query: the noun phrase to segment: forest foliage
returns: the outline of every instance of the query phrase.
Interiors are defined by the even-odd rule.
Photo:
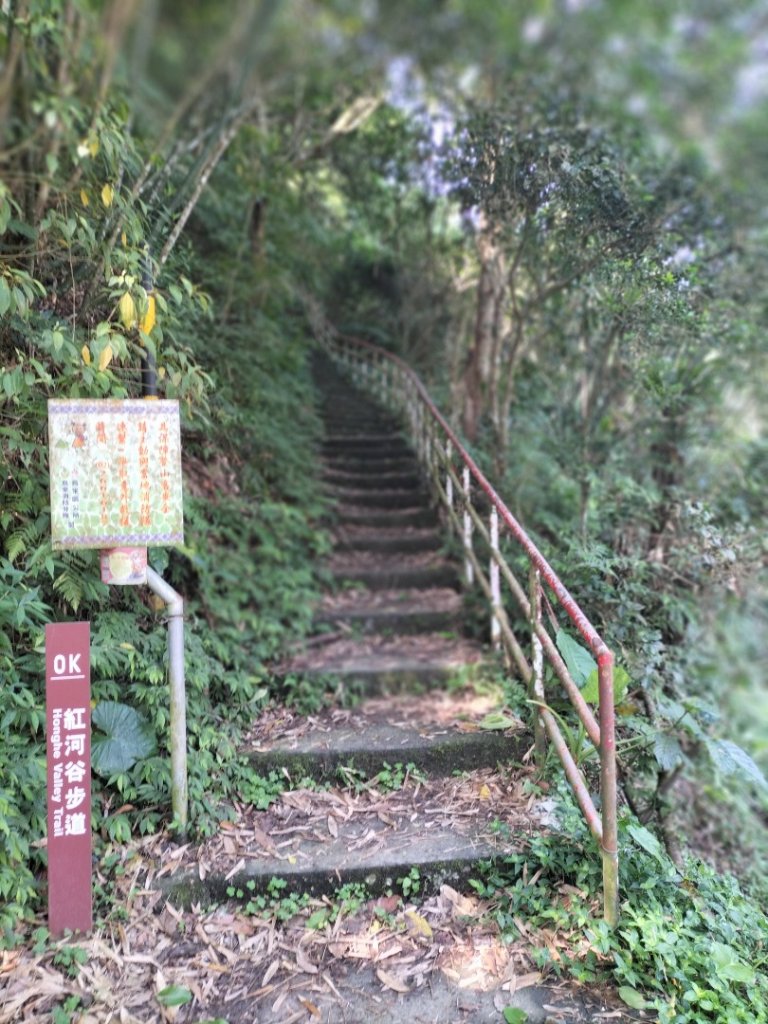
[[[309,624],[323,509],[311,466],[316,431],[308,366],[311,337],[303,308],[310,297],[337,326],[393,348],[420,370],[504,495],[618,653],[631,682],[620,712],[624,793],[641,822],[657,827],[679,865],[687,845],[741,875],[764,902],[768,701],[759,669],[766,657],[765,261],[768,161],[762,125],[768,103],[758,45],[766,31],[757,2],[686,4],[579,2],[254,2],[178,5],[165,0],[9,0],[0,5],[0,446],[0,723],[0,895],[5,929],[35,904],[44,857],[43,624],[83,615],[93,623],[94,702],[127,705],[140,715],[150,744],[133,765],[100,780],[93,824],[106,843],[168,824],[167,714],[162,616],[144,595],[101,586],[93,554],[51,551],[44,405],[50,395],[119,397],[139,394],[141,360],[156,359],[162,394],[181,400],[185,446],[186,548],[150,556],[188,601],[192,828],[211,829],[223,803],[237,791],[268,801],[270,784],[254,779],[236,753],[239,730],[271,691],[270,661]]]

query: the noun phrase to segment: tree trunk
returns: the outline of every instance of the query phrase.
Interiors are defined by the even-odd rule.
[[[475,323],[473,341],[467,356],[463,374],[464,394],[462,417],[462,426],[465,436],[471,441],[476,441],[482,417],[487,410],[489,391],[493,375],[499,372],[493,355],[498,352],[503,320],[503,308],[506,295],[506,279],[504,253],[494,234],[493,228],[482,225],[477,235],[477,246],[480,268],[477,290]]]

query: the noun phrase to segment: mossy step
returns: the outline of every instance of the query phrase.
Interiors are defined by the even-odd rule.
[[[356,583],[374,590],[389,590],[396,589],[445,587],[460,589],[460,579],[456,567],[448,563],[438,565],[410,567],[406,565],[399,566],[395,565],[383,568],[370,568],[351,564],[347,567],[341,563],[331,571],[332,578],[339,584]]]
[[[426,835],[420,823],[410,823],[397,831],[397,845],[387,844],[385,827],[379,829],[382,845],[375,858],[350,851],[350,845],[361,838],[346,828],[339,828],[339,835],[321,850],[310,840],[301,850],[294,863],[283,857],[267,857],[249,860],[236,873],[226,875],[213,871],[201,879],[199,873],[178,874],[157,883],[166,896],[182,906],[220,902],[235,895],[244,900],[251,896],[267,893],[274,879],[284,880],[289,893],[306,893],[312,896],[333,896],[344,884],[362,884],[371,896],[385,895],[402,884],[402,879],[411,878],[418,883],[420,895],[429,895],[445,884],[464,889],[480,862],[489,860],[498,854],[498,846],[491,840],[468,836],[457,836],[449,827]]]
[[[285,675],[297,676],[312,680],[327,681],[331,688],[340,684],[347,690],[359,695],[418,693],[451,681],[464,680],[480,672],[484,653],[477,644],[461,638],[433,633],[429,634],[335,638],[321,647],[312,647],[297,653],[283,664],[282,671]]]
[[[363,414],[336,415],[330,414],[325,410],[321,410],[324,425],[326,433],[332,435],[352,432],[359,433],[373,433],[396,432],[402,430],[402,425],[394,417],[380,416],[375,416]]]
[[[405,442],[391,441],[387,444],[373,445],[350,436],[348,440],[338,440],[331,444],[322,446],[322,453],[325,460],[338,456],[364,459],[368,461],[400,459],[413,456],[413,451]]]
[[[449,588],[390,590],[371,591],[363,588],[353,588],[325,596],[315,616],[316,624],[335,626],[346,624],[358,631],[408,634],[454,630],[458,627],[463,608],[462,596]]]
[[[378,458],[371,459],[355,456],[350,457],[342,453],[324,455],[324,461],[330,472],[341,472],[353,474],[360,476],[376,476],[380,474],[401,473],[418,474],[418,464],[414,456],[408,455],[396,458]]]
[[[380,537],[362,534],[341,539],[336,543],[336,550],[340,552],[347,551],[374,552],[389,554],[408,554],[435,551],[439,550],[443,542],[439,535],[409,536],[405,534],[399,537]]]
[[[332,434],[326,434],[322,441],[323,447],[327,450],[346,450],[348,445],[363,446],[371,450],[386,449],[395,446],[412,451],[400,433],[395,431],[369,432],[358,431],[354,433]]]
[[[385,610],[381,611],[362,608],[356,611],[329,613],[317,616],[314,621],[319,626],[338,627],[341,623],[363,634],[380,633],[416,634],[438,631],[450,631],[458,628],[457,616],[453,613],[429,609],[407,611]]]
[[[361,883],[372,896],[403,889],[403,879],[409,879],[409,892],[422,896],[438,891],[443,884],[465,889],[479,862],[513,853],[527,826],[527,811],[521,781],[525,773],[503,775],[481,770],[457,777],[422,781],[411,780],[387,793],[383,786],[354,789],[298,790],[283,793],[269,809],[260,812],[241,800],[235,821],[197,851],[207,871],[180,872],[156,882],[174,900],[185,904],[218,902],[239,893],[242,899],[274,889],[273,878],[285,881],[284,894],[332,895],[344,884]],[[507,827],[495,828],[498,821]]]
[[[422,694],[464,678],[466,670],[463,666],[436,663],[426,664],[420,661],[403,658],[395,664],[375,660],[350,664],[346,662],[338,664],[329,663],[321,668],[304,670],[293,674],[305,679],[312,686],[325,685],[331,688],[339,688],[356,699],[375,697]]]
[[[347,503],[352,505],[384,509],[423,507],[427,505],[427,497],[424,491],[419,488],[395,489],[391,490],[373,489],[354,489],[328,485],[325,491],[339,503]]]
[[[322,473],[322,479],[326,483],[356,490],[378,489],[385,490],[419,489],[421,482],[419,474],[414,471],[404,472],[381,471],[375,474],[368,472],[358,472],[331,468]]]
[[[340,506],[335,513],[335,517],[338,523],[352,525],[389,527],[395,525],[400,525],[404,527],[430,527],[436,525],[437,517],[432,510],[421,507],[391,509],[384,512],[379,512],[374,509],[357,506]]]
[[[311,729],[300,735],[277,736],[259,750],[243,750],[257,771],[265,775],[272,770],[287,772],[292,779],[311,778],[319,782],[338,780],[346,768],[350,780],[359,772],[366,778],[374,777],[382,770],[396,770],[396,766],[409,766],[430,776],[449,776],[458,771],[466,771],[520,760],[531,743],[521,724],[518,731],[463,731],[458,727],[449,728],[423,725],[419,728],[371,722],[362,714],[356,714],[346,724],[330,726],[327,721],[315,718]]]

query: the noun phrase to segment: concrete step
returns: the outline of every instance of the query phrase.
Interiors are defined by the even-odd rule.
[[[398,446],[410,449],[399,431],[377,431],[375,432],[358,432],[354,434],[326,434],[322,441],[323,447],[327,450],[332,451],[338,449],[345,450],[351,443],[372,450],[384,448],[388,449],[393,446]]]
[[[369,411],[349,412],[341,415],[321,409],[321,414],[326,433],[330,434],[354,432],[358,434],[363,433],[399,433],[402,429],[402,424],[394,417],[371,415]]]
[[[348,626],[359,632],[372,633],[392,632],[402,634],[456,631],[462,610],[462,598],[456,591],[446,588],[371,591],[363,588],[352,588],[325,597],[315,616],[315,622],[320,626]]]
[[[395,555],[427,552],[440,550],[443,542],[441,537],[430,530],[420,535],[410,535],[405,534],[399,537],[385,536],[378,536],[373,533],[368,533],[345,537],[339,537],[334,549],[340,553],[346,551],[375,552]]]
[[[377,633],[420,634],[426,632],[445,632],[458,630],[458,617],[451,613],[427,608],[408,611],[362,609],[317,615],[314,621],[318,627],[335,627],[344,626],[352,630],[366,634]]]
[[[350,457],[342,453],[326,454],[323,459],[329,471],[348,473],[363,476],[376,476],[380,474],[399,473],[418,474],[418,463],[412,455],[395,458],[369,458],[354,456]]]
[[[505,806],[506,785],[491,773],[475,772],[463,777],[420,781],[410,780],[394,791],[364,786],[357,790],[297,790],[284,793],[267,812],[243,806],[230,832],[232,853],[219,846],[203,861],[210,866],[203,880],[199,871],[181,872],[156,882],[174,901],[186,905],[226,900],[239,890],[242,898],[266,892],[274,878],[286,881],[285,891],[332,896],[343,884],[362,883],[371,896],[398,889],[399,879],[416,877],[420,898],[435,892],[444,884],[463,889],[479,861],[511,854],[518,846],[518,834],[522,838],[525,822],[518,807]],[[509,825],[503,835],[493,822],[501,820]]]
[[[404,472],[383,471],[380,473],[358,472],[332,467],[323,472],[322,478],[325,482],[347,488],[356,489],[374,489],[389,490],[407,489],[418,490],[421,485],[421,479],[416,471]]]
[[[326,460],[330,457],[337,456],[363,459],[369,462],[376,459],[385,460],[398,459],[413,457],[413,451],[408,444],[402,441],[391,441],[386,443],[372,444],[351,436],[346,440],[337,436],[332,442],[323,442],[321,446],[323,455]]]
[[[427,506],[427,494],[419,487],[388,490],[376,489],[355,489],[337,486],[328,486],[325,491],[340,504],[347,504],[379,509],[409,509]]]
[[[280,666],[280,675],[327,681],[330,690],[337,684],[361,697],[388,694],[420,693],[449,682],[465,682],[479,673],[482,667],[482,650],[478,645],[466,640],[434,633],[430,634],[385,636],[371,635],[358,639],[353,637],[333,640],[324,645],[296,653]]]
[[[286,708],[278,727],[257,728],[242,750],[261,774],[277,770],[296,780],[307,777],[323,782],[374,778],[383,768],[386,773],[410,766],[430,777],[447,777],[458,771],[467,771],[519,762],[530,745],[530,738],[521,721],[510,715],[510,726],[506,731],[484,729],[479,726],[496,702],[467,691],[457,694],[433,690],[428,699],[408,697],[367,700],[351,710],[327,709],[307,720],[292,716]]]
[[[452,564],[446,564],[422,567],[380,568],[351,567],[347,569],[342,566],[332,571],[332,578],[338,583],[353,582],[375,590],[384,590],[414,588],[450,587],[458,590],[460,586],[460,579],[458,571]]]
[[[398,524],[404,527],[431,527],[436,525],[437,517],[432,510],[421,507],[392,509],[382,512],[366,507],[343,505],[336,510],[336,520],[339,524],[360,525],[371,527],[379,526],[386,527]]]

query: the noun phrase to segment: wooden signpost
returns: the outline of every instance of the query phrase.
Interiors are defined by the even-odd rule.
[[[48,896],[49,930],[56,938],[66,931],[89,932],[92,924],[90,699],[89,623],[79,622],[46,625],[46,694],[48,794],[47,807],[48,833]]]

